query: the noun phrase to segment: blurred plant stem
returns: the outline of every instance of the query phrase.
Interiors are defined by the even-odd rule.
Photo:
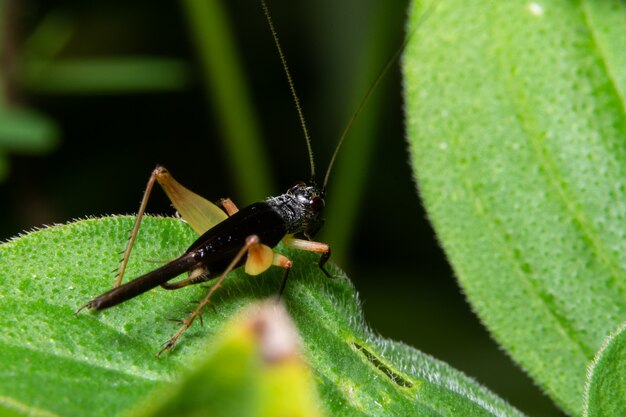
[[[6,0],[0,3],[0,181],[5,178],[9,170],[9,164],[6,154],[12,152],[39,153],[50,150],[56,142],[57,132],[56,127],[53,122],[43,115],[23,107],[18,81],[20,51],[18,47],[17,36],[19,17],[19,8],[22,3],[18,0]]]
[[[270,165],[262,139],[246,78],[242,69],[243,65],[238,57],[231,30],[224,10],[219,0],[185,0],[182,4],[188,19],[190,32],[196,47],[204,72],[206,92],[213,102],[224,137],[224,144],[234,182],[239,196],[245,204],[263,199],[275,191],[274,183],[270,174]]]
[[[345,265],[358,219],[359,207],[363,204],[369,172],[381,123],[382,97],[380,91],[384,86],[384,79],[382,84],[377,87],[356,120],[338,156],[336,164],[329,180],[329,197],[326,215],[327,223],[321,239],[329,242],[333,249],[333,260],[341,265]],[[352,78],[352,86],[349,100],[343,100],[348,103],[345,113],[346,123],[363,100],[367,90],[372,84],[398,45],[394,45],[395,35],[392,24],[397,21],[393,13],[388,13],[389,5],[381,2],[371,6],[369,21],[362,25],[371,29],[363,31],[366,37],[357,59],[358,64],[354,67],[359,69]]]

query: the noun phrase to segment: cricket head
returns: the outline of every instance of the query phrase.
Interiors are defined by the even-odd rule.
[[[291,195],[296,203],[297,208],[300,212],[302,220],[299,232],[302,232],[307,238],[312,239],[322,226],[324,222],[320,215],[325,205],[324,194],[323,190],[313,182],[306,183],[300,182],[291,187],[287,193]]]
[[[323,191],[315,183],[311,182],[308,183],[300,182],[292,186],[283,194],[279,196],[269,198],[267,201],[279,214],[284,220],[288,234],[304,234],[307,238],[311,239],[323,225],[323,220],[320,216],[325,204]]]

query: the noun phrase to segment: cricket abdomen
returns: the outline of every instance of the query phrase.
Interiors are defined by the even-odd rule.
[[[245,246],[246,240],[249,236],[254,235],[258,236],[260,243],[273,248],[285,237],[286,233],[285,223],[278,213],[269,205],[264,202],[258,202],[243,208],[227,219],[210,229],[197,239],[189,248],[186,253],[192,256],[198,263],[207,267],[211,275],[222,272],[228,265],[239,251]],[[245,261],[245,257],[238,263],[241,264]]]

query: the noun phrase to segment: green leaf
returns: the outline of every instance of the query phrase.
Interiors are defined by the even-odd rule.
[[[167,318],[183,318],[192,301],[200,299],[207,290],[198,285],[176,291],[154,290],[109,310],[73,315],[77,308],[110,287],[123,248],[133,221],[132,217],[111,217],[95,220],[91,219],[38,231],[0,246],[0,377],[0,408],[11,410],[17,415],[114,416],[137,406],[138,401],[158,401],[167,389],[178,390],[177,384],[186,382],[184,375],[211,351],[218,351],[224,320],[252,301],[275,296],[282,274],[277,267],[253,279],[239,270],[229,276],[213,301],[217,312],[205,311],[204,326],[194,325],[185,334],[174,351],[157,359],[155,355],[161,345],[178,327]],[[447,366],[405,345],[379,338],[365,326],[355,290],[347,279],[328,280],[317,268],[317,255],[280,248],[295,262],[283,300],[302,337],[304,353],[313,370],[326,411],[333,416],[386,416],[409,415],[432,416],[518,416],[522,415],[473,381]],[[148,217],[144,220],[127,273],[131,277],[154,268],[154,261],[170,259],[182,253],[194,239],[194,233],[178,219]],[[332,273],[341,274],[335,267]]]
[[[188,87],[190,79],[188,64],[176,59],[142,56],[122,56],[102,58],[67,58],[54,61],[40,60],[32,58],[25,62],[25,71],[22,75],[22,81],[26,88],[33,92],[49,94],[112,94],[163,91],[181,91]]]
[[[11,30],[15,28],[10,23],[9,8],[4,4],[0,4],[0,56],[2,56],[2,64],[0,68],[0,181],[5,179],[9,171],[9,163],[5,155],[12,152],[27,153],[35,153],[39,154],[49,151],[56,145],[58,133],[56,125],[50,118],[33,110],[16,104],[16,88],[15,84],[16,70],[16,51],[11,46]]]
[[[276,304],[274,298],[262,303],[250,306],[229,321],[221,334],[216,336],[214,343],[209,343],[206,353],[175,388],[169,387],[160,390],[160,394],[127,413],[129,417],[144,416],[200,416],[206,410],[210,410],[212,416],[234,417],[247,416],[279,417],[283,416],[304,417],[320,417],[323,409],[316,392],[312,373],[302,359],[295,327],[282,306]]]
[[[49,118],[32,110],[14,107],[10,108],[0,106],[0,148],[10,152],[33,153],[41,153],[49,151],[56,145],[58,133],[55,123]]]
[[[624,377],[626,373],[626,325],[622,325],[619,329],[608,337],[591,364],[588,371],[583,414],[585,417],[592,416],[623,416],[626,409],[626,387]]]
[[[12,153],[21,153],[40,154],[50,151],[56,144],[58,140],[58,132],[55,123],[47,117],[30,109],[15,107],[7,107],[0,102],[0,181],[4,180],[9,173],[10,169],[10,165],[6,155]]]
[[[501,345],[514,357],[560,406],[572,414],[580,415],[586,367],[604,339],[626,316],[626,184],[625,119],[626,76],[623,70],[626,60],[624,15],[626,7],[623,2],[570,2],[565,0],[488,2],[437,1],[433,12],[407,48],[404,63],[407,122],[413,164],[426,209],[460,282],[474,308]],[[415,4],[410,15],[413,27],[428,6]]]

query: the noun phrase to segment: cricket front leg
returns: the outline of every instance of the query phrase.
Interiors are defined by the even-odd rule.
[[[288,246],[298,249],[312,252],[321,253],[322,255],[319,261],[318,266],[327,277],[333,279],[337,278],[328,271],[325,266],[329,259],[331,255],[331,250],[328,244],[325,243],[295,238],[292,236],[288,236],[283,239],[283,243]]]
[[[276,300],[277,304],[280,301],[285,290],[287,281],[289,276],[289,273],[293,265],[293,263],[290,259],[285,256],[281,254],[275,253],[273,260],[273,265],[278,266],[284,269],[283,275]]]

